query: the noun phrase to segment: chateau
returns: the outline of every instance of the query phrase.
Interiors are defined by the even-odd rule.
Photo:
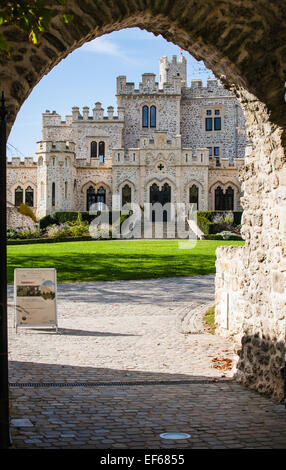
[[[209,79],[205,88],[200,80],[192,80],[188,87],[186,58],[173,56],[170,62],[166,56],[160,59],[158,83],[154,73],[144,73],[137,89],[134,84],[127,81],[125,76],[117,77],[116,97],[117,101],[117,115],[113,114],[115,109],[109,105],[106,116],[100,102],[95,103],[94,109],[73,107],[72,113],[63,120],[56,111],[45,111],[42,118],[42,140],[37,143],[36,153],[37,161],[32,158],[19,159],[15,157],[7,163],[8,193],[8,225],[16,227],[30,224],[17,212],[16,207],[23,202],[32,207],[38,219],[55,211],[89,210],[92,203],[104,203],[111,209],[113,196],[118,195],[117,204],[134,203],[141,205],[148,202],[196,203],[199,210],[240,210],[241,186],[238,177],[240,167],[244,165],[246,141],[245,122],[242,109],[234,94],[220,86],[216,79]]]

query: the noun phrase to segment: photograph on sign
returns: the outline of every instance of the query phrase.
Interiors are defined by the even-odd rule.
[[[36,326],[49,327],[53,326],[57,327],[56,294],[56,270],[51,268],[35,269],[28,269],[21,268],[15,269],[14,276],[15,310],[16,326]]]

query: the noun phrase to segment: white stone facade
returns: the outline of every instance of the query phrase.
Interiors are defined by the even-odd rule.
[[[241,186],[238,177],[239,169],[243,166],[246,141],[245,123],[242,110],[234,94],[218,85],[217,80],[208,80],[205,88],[200,80],[193,80],[190,87],[187,86],[186,59],[174,56],[170,62],[167,57],[160,58],[160,78],[157,84],[155,74],[143,74],[138,89],[123,76],[118,77],[116,94],[118,114],[114,115],[113,107],[108,107],[106,116],[98,101],[91,113],[88,107],[83,107],[81,113],[78,107],[72,107],[72,114],[62,121],[61,116],[55,112],[46,111],[43,116],[42,140],[37,143],[37,163],[28,157],[22,163],[18,157],[7,163],[8,187],[8,203],[14,205],[22,199],[14,194],[21,187],[24,201],[26,188],[33,189],[32,207],[38,218],[57,211],[88,210],[91,202],[103,202],[112,208],[112,196],[117,195],[120,204],[132,202],[142,205],[160,198],[167,187],[167,201],[178,203],[197,202],[199,210],[228,209],[240,209]],[[223,204],[217,195],[217,189],[224,195],[229,189],[231,193],[227,208],[218,206]],[[13,216],[13,223],[7,223],[14,226],[17,222]],[[19,225],[23,224],[19,217]]]

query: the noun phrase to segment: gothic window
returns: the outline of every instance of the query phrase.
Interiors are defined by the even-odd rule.
[[[220,110],[216,109],[218,110],[215,110],[215,115],[220,115]]]
[[[234,189],[229,186],[224,194],[223,191],[221,187],[220,186],[216,188],[215,193],[215,210],[233,210],[234,206]]]
[[[90,186],[87,190],[87,210],[88,212],[91,206],[91,205],[96,203],[96,196],[94,187]]]
[[[92,141],[90,145],[90,154],[91,158],[96,158],[97,156],[97,143],[96,141]]]
[[[198,211],[199,194],[199,190],[198,187],[194,184],[193,184],[190,189],[189,192],[189,202],[192,204],[196,204],[196,207]]]
[[[156,108],[154,105],[150,107],[150,127],[151,127],[155,128],[156,126]]]
[[[226,191],[225,196],[225,209],[228,210],[233,210],[234,204],[234,189],[229,186]]]
[[[23,204],[23,190],[19,185],[15,190],[15,206],[19,206],[22,202]]]
[[[55,186],[55,184],[53,181],[52,186],[52,205],[54,208],[55,204],[56,192]]]
[[[34,205],[34,191],[32,187],[30,186],[28,186],[25,191],[25,204],[30,207],[33,207]]]
[[[68,196],[68,182],[66,181],[64,185],[64,196],[66,200]]]
[[[220,155],[220,148],[218,147],[214,147],[214,156],[219,157]]]
[[[149,115],[149,110],[148,106],[143,106],[142,111],[142,127],[148,127]]]
[[[99,156],[100,156],[104,157],[105,155],[105,143],[102,141],[100,141],[98,147],[99,152]]]
[[[211,116],[212,114],[212,110],[207,110],[206,113],[206,115]]]
[[[122,189],[122,205],[123,207],[126,203],[127,204],[131,203],[131,188],[127,183]]]

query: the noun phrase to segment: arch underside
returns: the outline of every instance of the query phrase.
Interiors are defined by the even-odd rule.
[[[285,199],[286,183],[285,146],[286,105],[284,101],[286,64],[286,23],[281,12],[285,11],[286,1],[266,0],[251,0],[247,2],[207,0],[200,2],[196,0],[132,0],[67,1],[67,8],[74,18],[73,23],[65,24],[60,19],[61,8],[55,0],[48,3],[55,13],[48,32],[44,33],[38,48],[27,41],[27,37],[14,26],[2,27],[3,35],[10,45],[12,53],[0,55],[0,81],[7,100],[8,112],[8,125],[10,129],[21,106],[39,80],[53,68],[58,62],[84,43],[104,34],[124,28],[138,27],[162,36],[178,45],[198,59],[202,59],[227,88],[231,88],[239,98],[246,117],[248,134],[253,146],[252,151],[246,156],[245,166],[240,175],[243,185],[242,203],[244,210],[242,232],[246,242],[244,247],[224,247],[217,250],[216,317],[219,324],[218,331],[223,335],[231,334],[241,345],[238,372],[245,383],[261,391],[270,393],[278,399],[282,393],[282,384],[276,372],[284,362],[285,322],[285,278],[286,212],[281,200]],[[230,297],[225,301],[226,291]]]

